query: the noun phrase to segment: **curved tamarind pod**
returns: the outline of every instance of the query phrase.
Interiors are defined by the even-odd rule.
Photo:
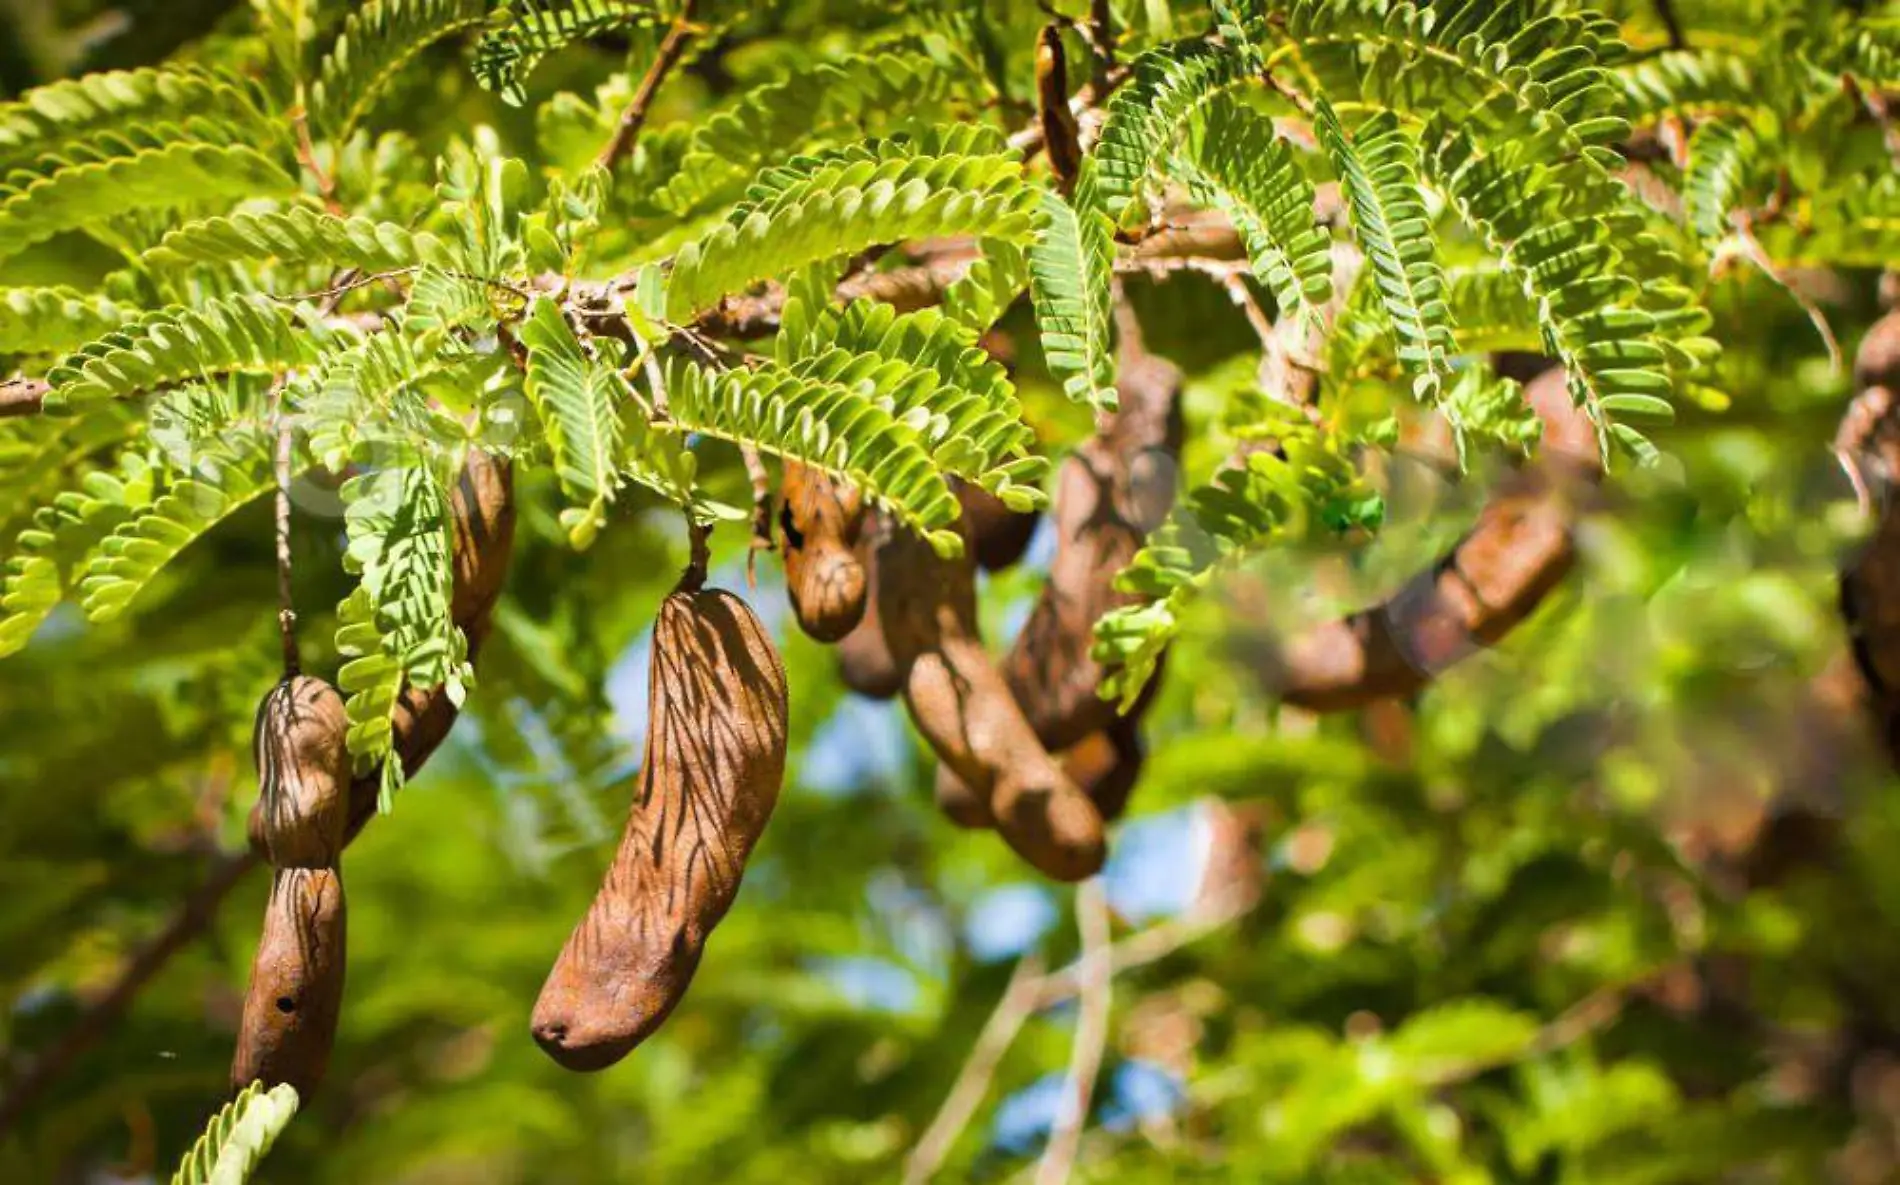
[[[836,643],[850,633],[865,616],[867,576],[856,550],[865,514],[861,495],[853,486],[835,480],[823,471],[790,460],[786,462],[780,518],[787,588],[796,618],[806,633],[819,642]]]
[[[230,1078],[235,1089],[259,1080],[270,1086],[289,1082],[307,1099],[323,1078],[337,1027],[344,984],[346,915],[341,876],[335,868],[295,868],[278,869],[273,880],[261,941],[254,961]]]
[[[1041,518],[1039,513],[1013,511],[994,495],[978,486],[957,480],[954,485],[979,567],[988,572],[1002,571],[1019,562],[1031,543]]]
[[[1602,476],[1594,428],[1570,398],[1562,369],[1549,369],[1527,384],[1524,394],[1544,423],[1544,439],[1537,462],[1505,483],[1488,502],[1474,528],[1443,558],[1388,602],[1316,628],[1259,663],[1270,686],[1289,704],[1316,712],[1349,711],[1381,698],[1406,696],[1421,690],[1441,671],[1479,646],[1495,644],[1530,615],[1574,567],[1578,492]]]
[[[904,693],[913,721],[939,757],[988,809],[1005,841],[1035,867],[1058,880],[1079,881],[1099,870],[1106,855],[1101,817],[1091,802],[1067,777],[1036,736],[980,640],[977,629],[974,565],[969,555],[945,561],[925,541],[905,530],[892,530],[878,549],[878,610],[882,629],[898,667],[906,671]]]
[[[348,721],[343,699],[329,682],[300,674],[281,681],[261,701],[253,730],[253,754],[259,781],[259,795],[246,824],[252,848],[276,868],[333,866],[343,847],[351,780],[351,763],[346,740]]]
[[[649,726],[639,791],[613,863],[592,905],[563,948],[535,1005],[531,1025],[536,1042],[563,1067],[588,1072],[619,1061],[663,1022],[689,987],[708,936],[735,898],[746,860],[772,814],[784,773],[787,739],[787,687],[784,667],[769,635],[743,600],[722,591],[681,591],[671,593],[661,607],[653,638],[649,698]]]
[[[891,700],[903,690],[905,671],[898,665],[885,638],[878,611],[878,541],[889,529],[887,522],[874,512],[868,512],[868,518],[859,540],[858,555],[866,586],[865,611],[857,626],[835,645],[840,680],[856,694],[879,700]]]
[[[1120,409],[1063,463],[1055,499],[1056,551],[1045,587],[1003,666],[1009,685],[1044,745],[1062,750],[1111,725],[1117,713],[1113,704],[1099,697],[1104,671],[1092,654],[1095,623],[1107,613],[1136,599],[1113,588],[1113,579],[1133,558],[1173,505],[1182,426],[1177,397],[1183,380],[1177,367],[1126,342],[1119,379]]]

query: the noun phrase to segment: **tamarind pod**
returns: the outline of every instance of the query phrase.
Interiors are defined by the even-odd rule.
[[[1480,646],[1494,645],[1529,616],[1568,574],[1576,559],[1574,535],[1580,492],[1602,476],[1594,429],[1570,398],[1563,370],[1550,368],[1526,385],[1525,396],[1545,424],[1539,461],[1507,481],[1487,503],[1473,529],[1440,560],[1385,603],[1320,626],[1259,660],[1263,678],[1287,703],[1316,712],[1351,710],[1378,699],[1416,694],[1443,670]]]
[[[906,530],[892,530],[878,549],[878,611],[886,640],[899,667],[907,671],[903,692],[914,723],[944,764],[985,804],[1005,841],[1035,867],[1058,880],[1079,881],[1099,870],[1106,855],[1102,821],[1093,804],[1067,777],[1036,736],[978,636],[973,561],[969,553],[949,561],[937,556],[928,543]]]
[[[324,1076],[338,1023],[345,973],[346,910],[340,875],[334,868],[281,868],[274,875],[262,937],[253,965],[230,1076],[234,1089],[260,1080],[268,1087],[289,1082],[306,1100]]]
[[[780,518],[787,589],[798,622],[807,634],[822,643],[837,643],[858,626],[867,608],[866,574],[856,552],[865,513],[860,493],[848,483],[838,482],[823,471],[792,461],[786,462]]]
[[[480,451],[470,451],[450,500],[453,574],[451,617],[466,637],[468,660],[473,663],[491,630],[493,609],[503,591],[512,556],[516,520],[513,496],[512,464],[507,458]],[[408,777],[418,772],[448,735],[460,712],[444,687],[422,690],[406,686],[396,702],[393,717],[394,751]],[[377,813],[379,774],[374,771],[353,781],[348,836],[353,837]]]
[[[603,886],[556,961],[532,1012],[533,1037],[556,1062],[572,1070],[591,1071],[613,1065],[658,1028],[685,994],[711,931],[735,898],[747,858],[771,817],[784,774],[787,739],[787,685],[784,667],[767,631],[742,599],[720,591],[676,591],[663,602],[654,631],[649,690],[649,728],[636,801]]]
[[[1177,397],[1183,377],[1176,367],[1125,342],[1119,382],[1120,408],[1062,464],[1055,501],[1056,549],[1045,586],[1004,663],[1010,688],[1044,745],[1059,751],[1112,724],[1116,708],[1098,695],[1105,671],[1092,654],[1095,623],[1107,613],[1136,599],[1113,588],[1114,577],[1133,560],[1151,530],[1159,525],[1173,505],[1182,427]]]
[[[1002,571],[1019,562],[1032,541],[1041,517],[1038,513],[1013,511],[994,495],[978,486],[957,480],[953,485],[957,494],[979,566],[989,572]]]
[[[935,773],[934,796],[940,812],[957,827],[970,830],[991,829],[996,825],[988,803],[961,780],[948,763],[940,762]]]
[[[261,701],[253,726],[253,752],[260,790],[247,824],[251,846],[275,867],[328,867],[335,863],[342,849],[349,808],[351,765],[346,739],[348,721],[343,699],[327,681],[297,674],[278,683]]]
[[[890,700],[902,691],[906,672],[896,661],[885,638],[878,611],[878,580],[877,540],[890,528],[880,516],[871,514],[859,541],[857,553],[865,579],[866,594],[864,614],[855,628],[835,645],[840,680],[856,694],[879,700]]]

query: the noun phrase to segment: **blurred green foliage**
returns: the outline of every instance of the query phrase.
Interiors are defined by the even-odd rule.
[[[1711,283],[1724,409],[1692,409],[1654,435],[1663,463],[1621,473],[1580,531],[1581,569],[1505,646],[1471,655],[1414,702],[1323,720],[1278,707],[1261,687],[1245,638],[1262,611],[1282,634],[1387,594],[1471,520],[1486,481],[1394,464],[1380,541],[1349,554],[1301,549],[1270,554],[1191,610],[1147,727],[1152,755],[1108,879],[1117,937],[1168,949],[1115,975],[1108,1061],[1074,1179],[1109,1182],[1880,1182],[1900,1178],[1900,799],[1851,708],[1817,694],[1843,650],[1834,581],[1863,528],[1828,443],[1848,392],[1802,308],[1760,273],[1740,269]],[[627,501],[585,556],[569,549],[551,477],[524,482],[522,539],[477,693],[451,744],[347,854],[351,962],[342,1034],[325,1090],[305,1103],[258,1178],[283,1184],[892,1181],[943,1102],[1023,951],[1058,969],[1077,954],[1069,891],[1037,888],[994,837],[954,831],[930,804],[931,761],[894,710],[846,697],[824,650],[787,627],[775,563],[760,563],[754,602],[777,623],[792,681],[794,764],[783,801],[687,1000],[660,1034],[612,1072],[565,1074],[528,1040],[526,1016],[550,962],[593,893],[622,819],[641,726],[645,629],[686,555],[676,514]],[[277,675],[268,510],[254,505],[188,550],[124,621],[88,627],[69,606],[0,669],[0,1096],[81,1021],[85,1008],[243,836],[252,710]],[[168,1170],[219,1105],[266,883],[253,876],[111,1027],[0,1134],[0,1182],[148,1180]],[[529,77],[519,110],[475,85],[454,42],[432,49],[382,115],[417,145],[389,142],[371,215],[406,222],[429,199],[427,157],[476,122],[539,165],[587,159],[651,40],[640,30],[562,49]],[[1151,348],[1188,370],[1189,472],[1204,477],[1223,458],[1221,409],[1250,376],[1259,345],[1217,285],[1190,276],[1132,288]],[[1075,1007],[1063,1000],[1032,1015],[946,1161],[942,1179],[1009,1180],[1030,1173],[1075,1036]],[[654,125],[690,120],[748,81],[871,42],[890,4],[806,0],[764,6],[663,94]],[[997,109],[1020,122],[1039,11],[1010,2],[942,7],[946,25],[974,11]],[[203,30],[183,8],[131,4],[97,61],[160,53]],[[333,606],[345,592],[338,531],[304,522],[295,539],[300,604]],[[1814,277],[1820,307],[1849,348],[1877,313],[1871,271]],[[1080,427],[1015,316],[1029,416],[1054,441]],[[1142,45],[1208,23],[1195,4],[1121,0],[1115,15]],[[43,282],[87,283],[101,268],[91,248],[63,239],[19,264]],[[1743,42],[1755,7],[1677,3],[1694,35]],[[1021,615],[1037,574],[1018,570],[986,585],[992,639]],[[184,54],[244,61],[242,9]],[[702,475],[728,502],[745,502],[745,474],[727,457]],[[1612,5],[1636,45],[1660,44],[1651,7]],[[724,531],[715,581],[744,587],[743,539]],[[101,14],[67,3],[47,28],[72,32]],[[28,55],[48,63],[91,62],[68,45]],[[633,165],[666,180],[659,147]]]

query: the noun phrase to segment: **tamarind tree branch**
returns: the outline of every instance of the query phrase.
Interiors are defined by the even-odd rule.
[[[1082,996],[1071,1058],[1056,1119],[1035,1177],[1036,1185],[1064,1185],[1071,1174],[1102,1063],[1108,1032],[1112,975],[1108,909],[1104,886],[1099,878],[1092,878],[1077,888],[1075,907],[1081,938]]]
[[[1042,980],[1041,956],[1031,952],[1018,962],[1001,998],[978,1037],[942,1106],[905,1162],[903,1185],[922,1185],[934,1175],[983,1100],[1001,1060],[1028,1019],[1037,1009],[1038,988]]]
[[[598,166],[611,172],[631,150],[664,81],[680,60],[688,43],[698,30],[694,23],[697,0],[684,0],[679,12],[658,50],[656,58],[641,81],[631,101],[620,117],[613,136],[597,157]]]
[[[90,1004],[64,1037],[36,1060],[0,1102],[0,1136],[4,1136],[36,1098],[57,1081],[121,1019],[139,992],[211,925],[230,892],[264,860],[256,850],[213,857],[201,885],[182,902],[159,933],[141,949],[107,991]],[[472,453],[452,496],[454,585],[451,615],[467,637],[469,661],[473,662],[490,630],[493,608],[501,593],[512,556],[514,517],[512,474],[509,462],[483,453]],[[395,710],[393,760],[401,760],[408,777],[419,772],[449,733],[459,713],[444,687],[422,691],[406,686]],[[377,813],[380,777],[373,772],[352,782],[347,845]]]
[[[5,1136],[40,1094],[57,1081],[121,1019],[141,991],[179,953],[209,927],[229,893],[263,860],[253,852],[220,855],[209,862],[203,882],[181,903],[165,926],[129,961],[109,988],[89,1003],[65,1035],[31,1064],[0,1102],[0,1138]]]

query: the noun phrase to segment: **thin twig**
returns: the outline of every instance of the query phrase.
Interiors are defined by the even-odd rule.
[[[0,1105],[0,1138],[5,1136],[33,1102],[113,1027],[143,988],[178,953],[210,925],[228,894],[261,861],[249,852],[218,857],[211,863],[205,881],[183,902],[166,926],[130,961],[110,988],[91,1003],[62,1039],[40,1056],[13,1086]]]
[[[1109,967],[1114,975],[1161,960],[1227,926],[1248,912],[1256,902],[1252,895],[1241,893],[1228,896],[1210,898],[1189,912],[1153,926],[1113,945],[1109,952]],[[1044,976],[1036,988],[1036,1008],[1047,1008],[1078,995],[1083,989],[1087,969],[1085,958]]]
[[[299,163],[313,178],[329,213],[340,216],[345,212],[335,198],[335,181],[322,167],[316,158],[314,145],[309,131],[307,110],[300,108],[292,115],[297,145],[296,153]]]
[[[903,1185],[922,1185],[936,1173],[986,1095],[997,1068],[1025,1022],[1036,1011],[1036,999],[1042,978],[1041,956],[1033,953],[1024,956],[1018,963],[1003,994],[978,1037],[942,1106],[906,1161]]]
[[[700,30],[694,23],[696,0],[686,0],[659,48],[658,53],[620,119],[612,138],[599,154],[596,162],[610,173],[631,150],[648,115],[651,106],[667,76],[680,60],[691,37]]]
[[[1035,1179],[1038,1185],[1064,1185],[1069,1178],[1088,1118],[1108,1035],[1112,972],[1108,909],[1104,886],[1098,877],[1079,885],[1074,901],[1081,938],[1081,1001],[1069,1069],[1065,1080],[1062,1101]]]

